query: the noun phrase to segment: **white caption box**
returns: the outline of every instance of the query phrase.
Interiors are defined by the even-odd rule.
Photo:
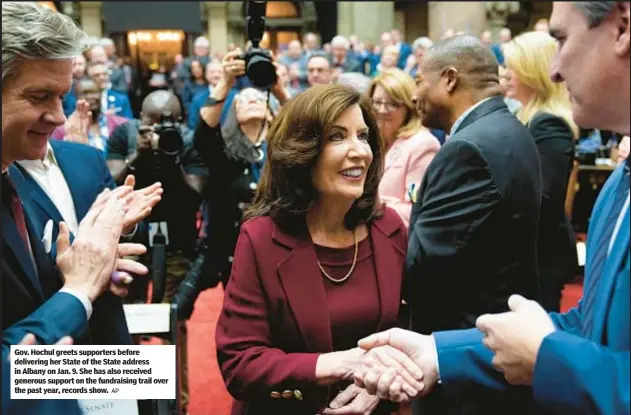
[[[175,399],[176,387],[176,350],[174,345],[148,345],[144,346],[11,346],[11,399],[105,399],[109,400],[132,399]]]

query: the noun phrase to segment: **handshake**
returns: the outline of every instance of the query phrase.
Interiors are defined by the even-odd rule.
[[[428,394],[436,383],[438,379],[437,356],[436,346],[432,336],[419,334],[414,332],[396,328],[387,331],[375,334],[363,339],[359,343],[359,349],[354,349],[360,358],[360,363],[352,375],[355,385],[382,399],[398,403],[405,403]]]
[[[326,415],[338,415],[356,413],[371,413],[381,399],[403,404],[429,394],[438,380],[438,353],[433,335],[424,335],[396,328],[383,332],[374,334],[359,341],[359,348],[321,355],[316,368],[316,377],[322,380],[331,379],[330,383],[337,380],[355,381],[352,385],[338,395],[321,414]],[[509,385],[531,385],[538,353],[544,338],[556,330],[547,312],[536,302],[514,294],[508,299],[509,312],[483,315],[478,318],[476,325],[482,336],[480,343],[494,354],[489,365],[503,374]],[[448,369],[453,372],[453,367]]]
[[[428,394],[438,379],[436,346],[432,337],[400,329],[392,329],[387,331],[375,334],[361,340],[358,348],[321,355],[318,360],[316,368],[316,377],[322,386],[328,385],[341,381],[355,381],[351,385],[337,395],[321,413],[322,415],[371,414],[382,399],[398,403],[405,403]]]

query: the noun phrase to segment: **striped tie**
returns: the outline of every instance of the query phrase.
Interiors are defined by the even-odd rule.
[[[605,228],[601,232],[595,246],[597,250],[593,257],[591,265],[590,279],[584,290],[582,309],[583,321],[583,335],[588,338],[592,335],[594,324],[595,305],[599,292],[599,286],[602,279],[603,270],[608,254],[610,242],[616,225],[623,206],[629,193],[630,185],[629,163],[627,159],[625,164],[623,176],[618,183],[614,196],[614,200],[606,214]]]

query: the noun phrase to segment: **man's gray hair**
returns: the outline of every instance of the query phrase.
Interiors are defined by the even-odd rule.
[[[431,39],[427,37],[420,37],[416,39],[415,39],[412,45],[412,50],[414,51],[418,49],[418,48],[422,48],[425,50],[430,49],[428,48],[432,47],[433,43]]]
[[[335,35],[337,36],[333,37],[330,43],[332,47],[337,46],[341,46],[345,48],[345,49],[349,49],[350,45],[350,43],[347,38],[341,35]]]
[[[194,42],[194,47],[202,46],[203,47],[208,47],[210,46],[210,42],[209,41],[206,37],[202,36],[200,36],[196,38]]]
[[[114,41],[110,38],[105,37],[100,39],[99,44],[104,47],[109,46],[115,46],[115,45]]]
[[[371,78],[361,73],[353,72],[343,73],[338,77],[337,84],[349,86],[353,88],[362,95],[369,89],[371,82]]]
[[[20,62],[25,60],[40,59],[58,60],[74,58],[82,53],[85,48],[84,40],[88,37],[69,17],[45,7],[25,2],[2,2],[2,84],[11,76],[15,75]]]
[[[601,24],[602,22],[613,9],[615,7],[616,1],[601,1],[597,2],[573,2],[574,7],[576,7],[587,19],[589,28],[595,27]]]

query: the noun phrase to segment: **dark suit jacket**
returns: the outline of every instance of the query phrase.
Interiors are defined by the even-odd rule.
[[[2,219],[2,318],[3,340],[2,344],[3,374],[2,406],[3,413],[38,414],[80,414],[76,400],[10,400],[9,380],[10,365],[5,363],[8,358],[11,345],[15,345],[28,333],[34,334],[39,344],[52,344],[67,334],[75,338],[82,336],[87,330],[87,320],[85,310],[80,301],[70,294],[57,292],[62,286],[61,278],[51,264],[37,231],[42,228],[31,208],[32,204],[27,194],[22,199],[24,212],[34,261],[31,261],[30,255],[20,236],[14,221],[4,205],[1,213]]]
[[[85,145],[71,142],[50,140],[56,159],[69,187],[73,200],[78,222],[82,220],[99,193],[106,188],[112,189],[116,187],[106,165],[102,154],[98,149]],[[81,340],[95,344],[131,344],[131,339],[124,314],[121,299],[107,291],[95,301],[91,318],[89,337]],[[43,238],[44,225],[50,220],[54,222],[50,257],[51,264],[55,264],[56,256],[56,243],[59,230],[58,224],[63,218],[52,201],[45,192],[26,170],[16,164],[9,169],[10,175],[22,200],[29,200],[31,211],[41,226],[35,230],[36,237],[40,242]]]
[[[630,249],[630,220],[629,207],[623,212],[613,210],[616,203],[618,187],[628,167],[621,165],[613,172],[603,187],[594,206],[588,234],[585,270],[585,294],[579,304],[563,314],[549,313],[550,317],[556,328],[555,332],[545,337],[538,352],[531,386],[528,391],[538,406],[537,414],[587,414],[614,415],[630,413],[630,332],[630,271],[631,260]],[[492,365],[493,353],[482,344],[483,334],[475,328],[470,330],[444,332],[435,334],[442,383],[464,390],[482,386],[488,389],[507,392],[514,389]],[[613,235],[609,254],[603,266],[596,268],[600,237],[612,223],[610,214],[621,219],[618,232]],[[587,334],[584,327],[590,312],[593,319],[593,329]],[[584,300],[593,295],[593,305],[588,311]],[[514,414],[500,408],[491,414]],[[600,279],[598,283],[592,282],[594,278]]]
[[[329,388],[317,386],[315,375],[316,362],[320,354],[332,352],[332,337],[326,295],[313,244],[309,236],[299,237],[284,233],[270,217],[258,217],[243,224],[234,256],[234,266],[224,299],[223,309],[218,321],[216,335],[218,361],[226,386],[234,398],[244,402],[243,406],[233,408],[233,414],[312,414],[327,406],[333,397]],[[402,222],[393,210],[386,209],[383,217],[375,221],[369,228],[379,290],[381,317],[378,330],[382,331],[396,325],[400,306],[401,274],[405,252],[406,238]],[[281,393],[287,390],[301,392],[303,399],[287,398],[273,399],[269,394],[275,391]],[[360,296],[347,301],[359,302],[364,299]]]
[[[569,282],[575,275],[578,265],[575,236],[570,222],[565,213],[565,196],[574,158],[574,144],[573,133],[568,124],[560,117],[547,113],[538,113],[533,118],[528,126],[537,147],[541,161],[542,181],[542,201],[539,224],[538,250],[539,264],[539,271],[542,293],[542,305],[550,311],[558,311],[563,284]]]
[[[480,314],[507,311],[507,298],[515,293],[539,300],[536,240],[542,188],[539,157],[532,137],[525,126],[510,113],[501,97],[496,96],[483,103],[468,114],[452,137],[446,141],[429,166],[424,177],[411,215],[409,244],[407,253],[404,297],[410,305],[413,330],[426,334],[442,330],[471,328]],[[493,404],[485,408],[463,409],[462,413],[513,413],[509,411],[492,412],[497,409]],[[471,398],[475,404],[480,397],[476,395]]]

